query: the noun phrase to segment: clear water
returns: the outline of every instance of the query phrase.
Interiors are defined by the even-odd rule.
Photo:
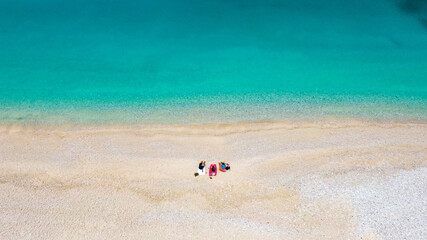
[[[147,122],[212,122],[285,119],[290,118],[350,117],[427,120],[427,2],[420,0],[325,0],[321,1],[259,0],[214,0],[210,1],[190,0],[79,0],[69,1],[47,0],[0,0],[0,122],[33,122],[124,123]]]

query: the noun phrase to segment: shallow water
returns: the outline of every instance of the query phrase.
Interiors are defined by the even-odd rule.
[[[352,117],[421,120],[427,120],[427,29],[425,25],[427,8],[423,1],[395,0],[363,1],[272,1],[219,1],[166,1],[100,1],[0,0],[0,122],[91,123],[182,122],[217,122],[329,117]]]

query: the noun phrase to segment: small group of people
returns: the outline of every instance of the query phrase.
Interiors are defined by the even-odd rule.
[[[206,173],[206,161],[201,161],[199,164],[198,171],[199,172],[195,173],[195,176],[201,175],[205,175]],[[230,170],[231,168],[229,163],[222,162],[218,162],[218,165],[219,171],[226,172]],[[216,176],[217,174],[217,169],[218,171],[216,164],[211,164],[209,168],[209,175],[212,179],[212,176]]]

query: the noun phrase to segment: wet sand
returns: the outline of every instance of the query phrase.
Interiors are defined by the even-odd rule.
[[[242,123],[228,124],[112,126],[36,126],[0,125],[0,239],[195,239],[199,238],[218,239],[427,239],[427,125],[423,123],[398,123],[330,120],[324,121]],[[228,173],[220,173],[212,179],[207,176],[194,177],[199,160],[206,160],[208,165],[223,160],[229,162],[232,168]]]

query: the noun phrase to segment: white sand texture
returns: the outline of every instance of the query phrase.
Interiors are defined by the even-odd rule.
[[[66,127],[5,125],[0,127],[0,239],[261,239],[427,239],[427,123],[400,123],[364,122],[356,120],[294,123],[282,122],[189,125],[93,126]],[[231,171],[209,179],[207,175],[194,177],[200,160],[207,160],[207,165],[223,161],[231,163]]]

